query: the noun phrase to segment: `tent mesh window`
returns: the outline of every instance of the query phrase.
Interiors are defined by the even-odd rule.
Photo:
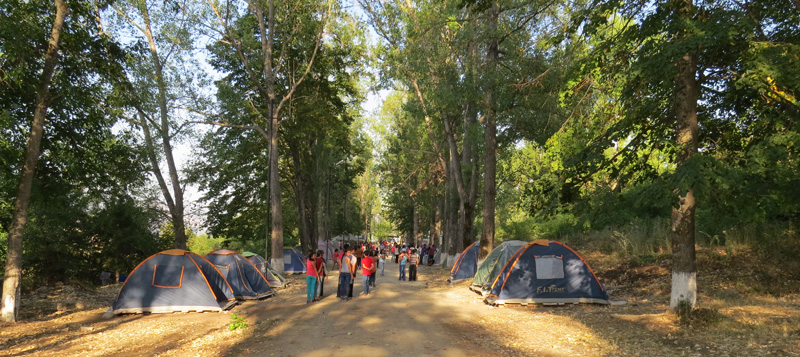
[[[181,287],[184,270],[184,266],[162,266],[156,265],[154,268],[152,285],[157,287],[166,288],[179,288]]]
[[[292,259],[291,254],[284,254],[284,264],[290,264],[292,263]]]
[[[535,256],[536,272],[536,278],[541,280],[550,279],[560,279],[564,278],[564,270],[563,257],[549,255],[551,256]]]

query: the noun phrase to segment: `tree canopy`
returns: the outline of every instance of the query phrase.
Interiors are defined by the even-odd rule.
[[[616,241],[621,254],[672,254],[673,309],[681,302],[695,305],[696,244],[721,244],[740,236],[771,244],[797,243],[793,231],[800,214],[800,125],[800,6],[795,0],[545,1],[495,0],[399,1],[147,1],[0,1],[0,257],[6,262],[4,296],[14,296],[19,276],[25,289],[35,281],[96,280],[102,270],[124,274],[148,255],[173,247],[204,251],[222,247],[249,250],[280,261],[284,245],[316,249],[318,241],[353,235],[377,242],[396,236],[413,245],[437,244],[448,267],[467,245],[479,239],[482,257],[504,240],[582,239],[604,231],[642,231],[638,240]],[[196,193],[197,202],[184,202],[184,192]]]

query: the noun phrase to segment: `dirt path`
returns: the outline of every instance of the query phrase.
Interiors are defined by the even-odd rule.
[[[335,297],[338,275],[332,275],[326,284],[324,298],[318,302],[306,305],[304,294],[294,294],[281,305],[266,309],[256,302],[247,304],[237,310],[262,321],[273,321],[264,328],[259,328],[252,336],[228,352],[233,355],[263,355],[267,352],[282,356],[291,355],[317,356],[348,355],[390,356],[399,354],[417,356],[433,355],[440,356],[489,355],[493,352],[462,337],[457,326],[471,320],[466,310],[453,308],[452,302],[444,298],[441,292],[426,288],[432,276],[424,274],[429,269],[423,268],[417,282],[397,281],[397,264],[387,263],[384,277],[377,276],[376,286],[368,296],[359,296],[363,289],[361,274],[356,276],[353,299],[344,302]]]

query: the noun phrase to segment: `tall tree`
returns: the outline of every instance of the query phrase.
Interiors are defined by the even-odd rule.
[[[479,259],[486,257],[493,250],[495,233],[495,213],[497,186],[497,125],[496,120],[497,114],[496,91],[497,83],[496,74],[499,62],[498,20],[500,9],[497,1],[492,1],[487,14],[487,36],[485,70],[486,78],[485,83],[484,112],[485,140],[484,189],[484,198],[482,214],[483,220],[483,229],[480,242]]]
[[[20,295],[20,287],[22,271],[22,252],[23,234],[27,220],[28,210],[34,175],[39,157],[41,153],[40,146],[44,132],[44,124],[50,100],[50,86],[53,73],[58,62],[58,54],[59,42],[66,17],[69,13],[69,9],[63,0],[55,0],[56,11],[51,33],[44,59],[44,65],[37,90],[36,108],[34,112],[32,124],[25,155],[25,163],[23,167],[15,205],[15,209],[9,233],[7,257],[5,268],[0,317],[3,321],[13,322],[17,320]]]
[[[787,49],[797,47],[796,21],[799,15],[788,1],[778,2],[776,7],[783,9],[780,14],[762,10],[767,8],[760,0],[744,3],[721,1],[704,2],[697,5],[690,1],[666,1],[653,4],[635,1],[626,3],[600,1],[580,15],[592,53],[583,64],[583,88],[613,84],[618,99],[601,104],[601,113],[612,120],[573,158],[568,165],[578,169],[568,175],[573,181],[564,187],[575,193],[600,176],[611,177],[616,191],[631,183],[652,180],[660,176],[672,191],[672,230],[670,235],[673,252],[673,280],[670,309],[684,305],[692,309],[696,305],[695,219],[700,193],[709,190],[709,180],[718,180],[714,172],[722,163],[716,159],[737,151],[750,152],[773,135],[775,125],[786,129],[783,112],[796,113],[796,98],[791,94],[798,83],[783,75],[785,69],[797,67],[776,51],[765,57],[764,47]],[[651,165],[650,156],[654,154],[661,156],[666,165]],[[583,97],[600,94],[599,90],[592,89]],[[666,185],[652,185],[655,191]],[[652,5],[653,11],[640,11]],[[619,109],[612,112],[605,111],[614,107]],[[727,138],[738,137],[738,143]]]
[[[199,82],[192,73],[186,52],[191,51],[193,31],[192,27],[197,17],[196,10],[189,1],[172,1],[161,4],[145,0],[129,0],[111,4],[123,24],[127,22],[130,27],[120,29],[116,35],[122,38],[132,37],[144,43],[146,54],[142,56],[131,56],[130,81],[135,85],[130,103],[135,109],[131,114],[130,121],[141,128],[151,168],[169,211],[175,237],[175,248],[186,249],[184,189],[174,157],[173,142],[184,126],[177,119],[178,111],[193,107],[192,101],[198,96],[192,91]],[[163,154],[168,173],[168,182],[164,177],[160,165],[159,152]],[[153,104],[150,94],[156,92]]]
[[[697,295],[697,269],[695,263],[695,213],[697,204],[694,192],[695,186],[691,185],[683,190],[678,191],[678,205],[672,209],[671,238],[673,261],[670,307],[674,309],[680,304],[685,303],[690,307],[695,307]],[[688,52],[682,55],[676,62],[677,70],[675,81],[675,96],[674,100],[676,120],[678,153],[676,159],[678,170],[689,164],[692,157],[697,153],[699,140],[697,103],[700,92],[696,76],[698,68],[694,49],[688,46]],[[687,24],[694,15],[695,11],[692,0],[683,0],[676,10],[680,22]],[[676,42],[685,42],[690,37],[686,29],[675,34]]]
[[[281,271],[283,264],[283,216],[279,158],[279,131],[281,122],[289,118],[283,111],[289,104],[299,86],[303,83],[315,61],[334,1],[329,1],[324,4],[299,2],[289,3],[255,0],[241,4],[235,1],[217,2],[208,2],[216,17],[210,27],[218,34],[220,43],[229,47],[243,68],[252,93],[240,93],[250,101],[256,117],[249,126],[258,130],[268,142],[271,227],[270,237],[266,242],[267,246],[271,245],[271,264]],[[307,53],[289,55],[288,51],[299,48],[307,49],[298,43],[314,43]],[[282,85],[290,86],[283,91]],[[283,82],[290,78],[291,82]]]

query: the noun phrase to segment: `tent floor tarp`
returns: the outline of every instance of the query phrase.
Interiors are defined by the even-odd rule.
[[[224,304],[218,309],[209,308],[208,306],[159,306],[136,308],[127,308],[114,310],[114,314],[130,314],[153,313],[177,313],[200,312],[220,312],[229,310],[238,304],[236,301],[229,301]]]

